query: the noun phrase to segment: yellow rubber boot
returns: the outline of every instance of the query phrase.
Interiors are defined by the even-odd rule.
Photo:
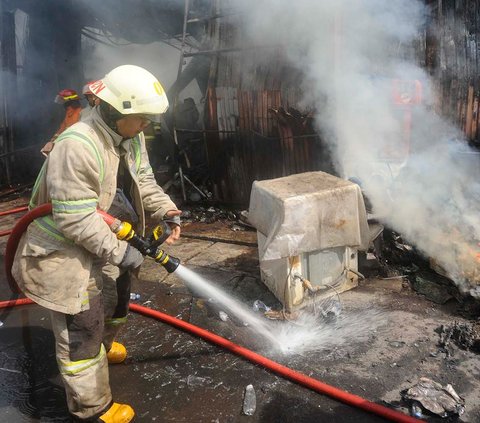
[[[113,403],[111,407],[103,414],[99,418],[100,421],[107,423],[128,423],[134,418],[135,414],[133,408],[125,404]]]
[[[107,356],[108,362],[111,364],[115,364],[122,363],[125,359],[127,355],[127,353],[126,349],[124,345],[117,342],[113,342],[112,345],[111,349],[108,351]]]

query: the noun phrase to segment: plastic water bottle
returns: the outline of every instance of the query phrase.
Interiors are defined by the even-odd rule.
[[[421,405],[416,401],[413,401],[411,405],[410,410],[411,415],[418,418],[424,418]]]
[[[228,314],[223,311],[219,311],[219,317],[222,321],[226,322],[227,321],[229,317]]]
[[[337,317],[341,314],[342,310],[342,305],[339,300],[334,300],[331,305],[329,312],[334,314],[335,317]]]
[[[140,294],[136,293],[132,293],[134,292],[130,293],[130,300],[139,300],[140,298]]]
[[[256,396],[255,391],[252,384],[250,384],[246,386],[244,394],[243,412],[245,415],[252,416],[254,413],[256,409]]]
[[[267,312],[271,310],[271,308],[266,305],[266,304],[259,300],[255,300],[252,307],[255,312],[262,311]]]

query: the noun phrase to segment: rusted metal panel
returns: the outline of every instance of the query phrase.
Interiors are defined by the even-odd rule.
[[[237,89],[230,87],[216,87],[215,89],[217,104],[216,112],[218,121],[217,126],[220,132],[219,137],[221,140],[225,139],[225,133],[234,132],[237,130],[237,123],[239,119],[237,95],[236,94]]]
[[[477,96],[475,96],[473,105],[472,118],[472,129],[471,127],[472,138],[475,139],[477,138],[478,121],[478,117],[479,107],[478,109],[479,104],[479,100]]]
[[[247,203],[252,183],[255,179],[265,179],[283,176],[315,169],[315,155],[313,151],[316,135],[305,136],[306,128],[302,125],[300,112],[295,116],[281,109],[281,120],[278,116],[279,104],[283,103],[280,91],[243,91],[229,87],[216,87],[208,103],[212,114],[209,118],[217,117],[216,126],[220,132],[217,138],[220,142],[217,148],[222,151],[217,157],[221,164],[215,183],[217,187],[216,192],[220,200],[238,203]],[[290,99],[296,95],[295,90],[289,90]]]
[[[206,138],[214,182],[214,191],[218,200],[247,204],[252,182],[257,179],[275,178],[316,168],[314,149],[316,136],[306,137],[306,132],[296,117],[285,112],[286,122],[281,125],[275,111],[297,108],[302,95],[298,82],[300,78],[299,71],[290,66],[279,48],[234,50],[242,46],[243,36],[240,32],[241,26],[227,18],[219,26],[216,47],[229,53],[220,53],[217,60],[213,62],[210,75],[205,121],[207,130],[218,130],[217,134],[207,131]]]
[[[467,138],[480,145],[480,135],[478,129],[478,109],[480,85],[480,43],[478,42],[480,29],[480,5],[477,0],[438,0],[428,2],[431,12],[431,18],[425,36],[425,64],[434,77],[437,95],[436,106],[438,111],[455,123],[463,130]]]
[[[468,89],[467,102],[466,109],[465,128],[465,132],[468,138],[471,138],[472,134],[472,125],[473,113],[474,93],[474,89],[471,85]]]

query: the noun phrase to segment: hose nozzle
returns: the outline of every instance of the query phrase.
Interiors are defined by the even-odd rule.
[[[158,248],[170,235],[171,231],[167,224],[162,221],[153,231],[152,235],[148,240],[136,234],[130,223],[121,221],[106,213],[107,212],[98,211],[116,235],[118,239],[126,241],[138,250],[144,255],[151,257],[158,263],[162,265],[166,269],[168,273],[173,273],[178,267],[181,261],[177,258],[169,255],[163,250]]]
[[[180,259],[177,258],[169,255],[164,251],[160,249],[157,252],[156,256],[154,257],[155,261],[159,263],[166,269],[168,273],[172,273],[177,269],[180,264]]]

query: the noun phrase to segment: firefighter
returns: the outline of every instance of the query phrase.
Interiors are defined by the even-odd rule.
[[[93,93],[90,88],[90,85],[96,82],[97,81],[90,81],[85,84],[82,89],[82,93],[87,102],[87,106],[82,109],[80,120],[84,120],[87,118],[91,111],[95,106],[100,104],[100,99],[96,96]]]
[[[35,220],[29,227],[19,245],[12,270],[14,276],[25,295],[50,311],[56,346],[57,363],[65,386],[69,411],[78,421],[129,422],[135,414],[131,406],[113,402],[109,384],[108,363],[121,363],[126,357],[126,348],[114,340],[119,328],[126,322],[130,292],[131,273],[137,271],[144,257],[126,242],[118,240],[96,210],[109,211],[115,196],[117,209],[124,209],[139,234],[144,234],[146,212],[150,212],[153,220],[166,220],[173,229],[167,244],[175,242],[180,236],[180,210],[155,182],[146,151],[143,130],[154,119],[167,110],[168,100],[160,82],[148,70],[132,65],[124,65],[114,69],[102,79],[90,85],[91,90],[100,100],[99,106],[93,108],[88,118],[73,125],[60,135],[40,172],[31,197],[30,208],[51,201],[53,214]]]
[[[69,89],[64,89],[57,94],[54,101],[58,104],[63,104],[65,111],[65,116],[60,126],[53,136],[45,145],[41,150],[41,152],[45,157],[49,154],[53,147],[55,139],[67,128],[79,121],[82,108],[81,109],[80,98],[75,90]]]

